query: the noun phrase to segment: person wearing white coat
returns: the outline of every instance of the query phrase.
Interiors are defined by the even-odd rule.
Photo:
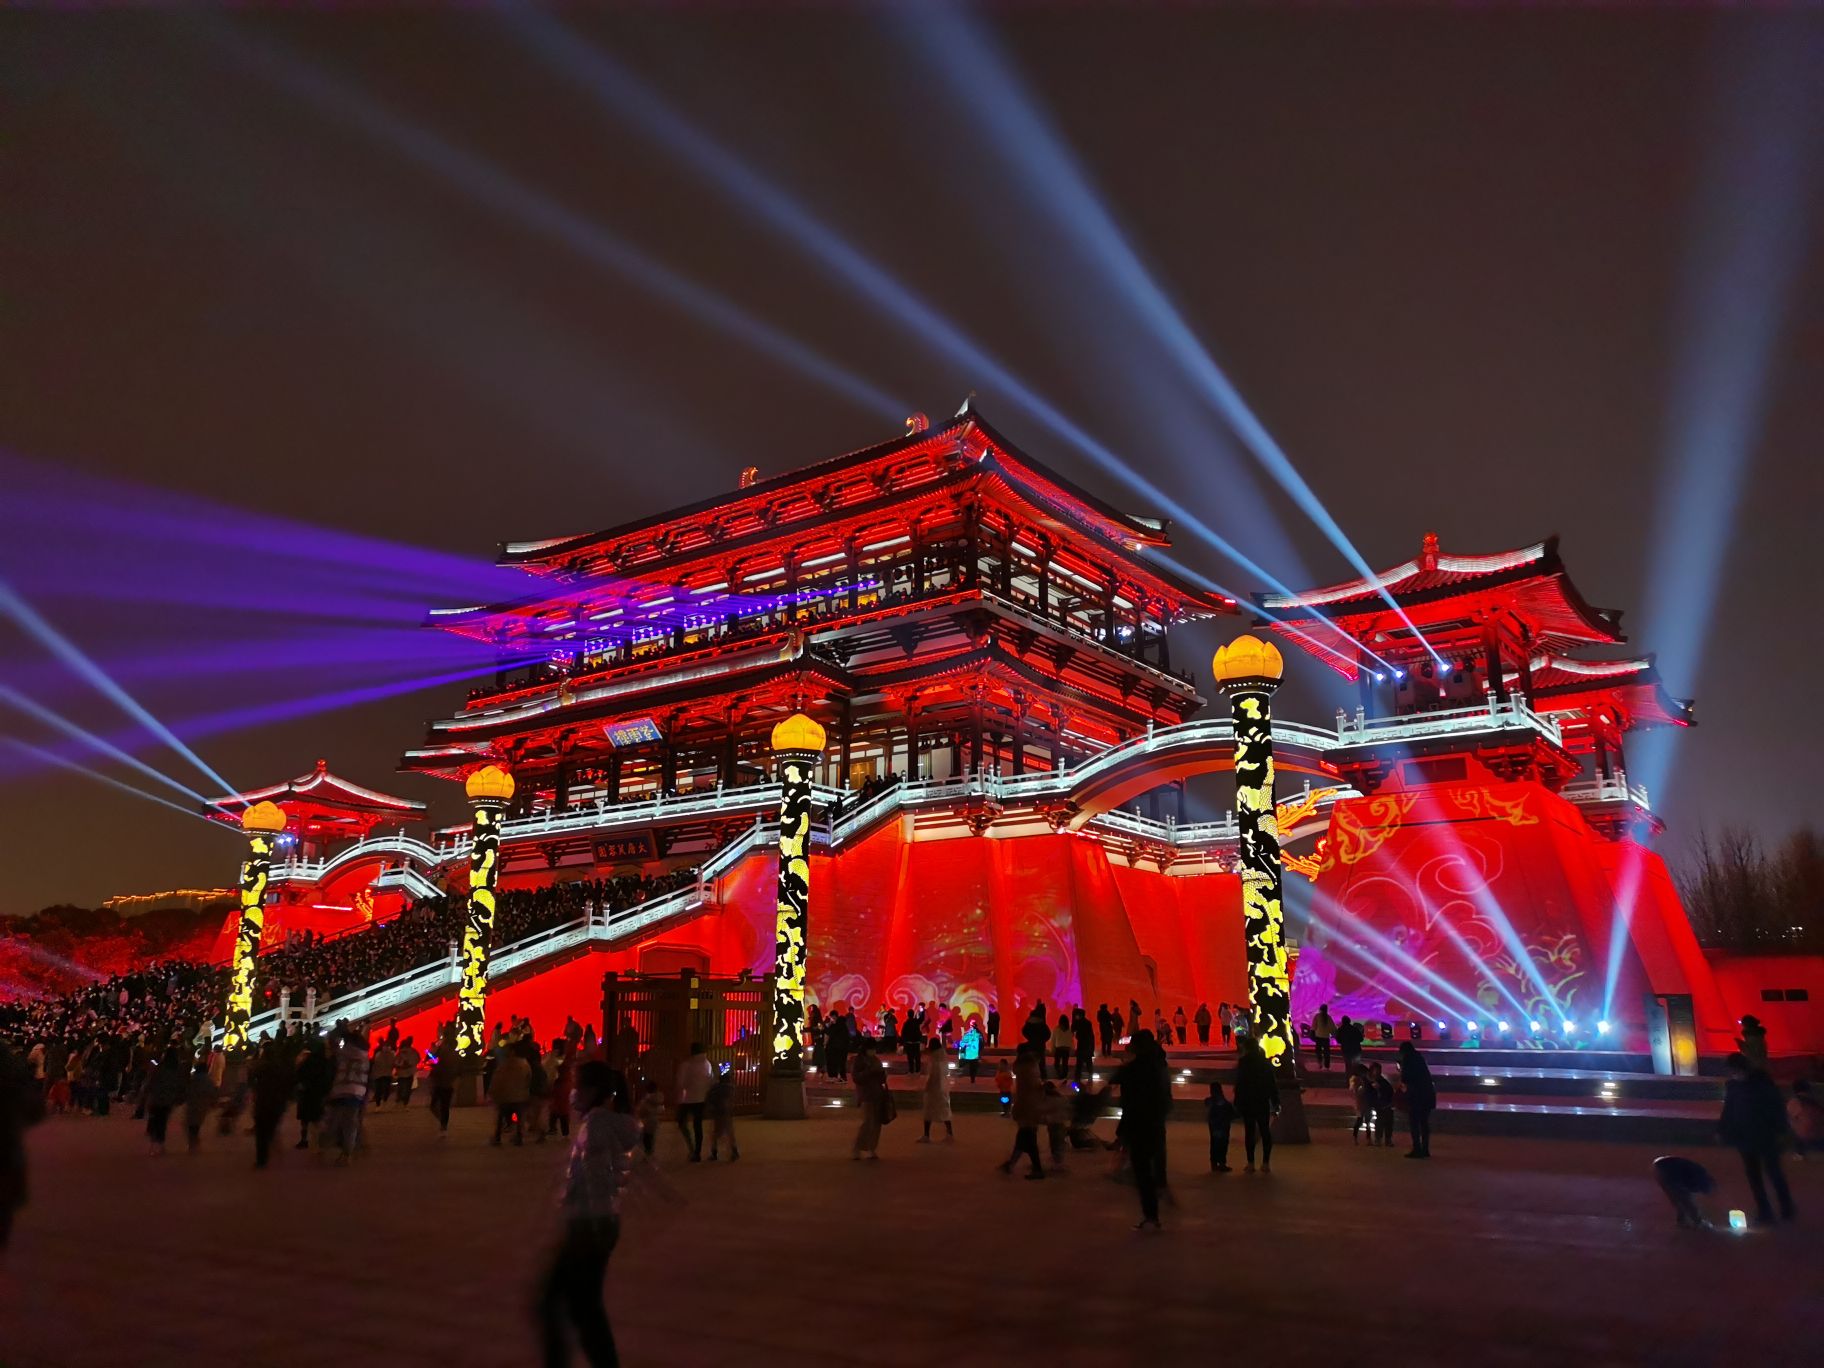
[[[946,1142],[954,1142],[954,1136],[950,1098],[950,1064],[941,1036],[933,1036],[929,1043],[923,1092],[923,1134],[918,1143],[930,1143],[933,1123],[941,1122],[944,1128]]]

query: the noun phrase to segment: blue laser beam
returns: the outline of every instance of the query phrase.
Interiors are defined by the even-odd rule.
[[[4,582],[0,582],[0,608],[41,645],[79,676],[194,766],[226,794],[237,791],[193,750],[97,666],[77,647],[54,628]]]
[[[906,408],[885,391],[794,337],[644,253],[585,217],[480,157],[464,151],[394,113],[310,63],[269,42],[218,31],[217,44],[236,61],[299,98],[323,116],[383,144],[416,165],[439,176],[491,210],[532,231],[810,379],[866,411],[898,417]]]
[[[1476,872],[1478,867],[1467,844],[1451,822],[1441,822],[1436,827],[1440,839],[1449,843],[1459,864],[1471,873],[1467,886],[1454,891],[1474,905],[1493,928],[1512,957],[1519,971],[1553,1012],[1562,1012],[1556,994],[1547,982],[1515,926],[1489,888],[1486,878]],[[1499,992],[1508,992],[1491,966],[1465,943],[1463,947],[1478,967]],[[1414,759],[1415,753],[1408,744],[1388,748],[1388,755],[1396,760]],[[1460,939],[1456,930],[1446,922],[1446,929],[1453,940]],[[1514,998],[1515,1007],[1528,1011]]]
[[[1475,966],[1485,982],[1489,984],[1497,994],[1505,998],[1511,1007],[1524,1018],[1532,1015],[1525,1003],[1505,985],[1502,979],[1475,949],[1450,918],[1434,915],[1433,924],[1440,927],[1459,953]]]
[[[1154,553],[1156,558],[1168,565],[1175,573],[1209,592],[1218,593],[1239,603],[1247,601],[1239,593],[1169,556]],[[1269,609],[1256,605],[1251,610],[1255,616],[1271,623],[1287,634],[1304,641],[1320,653],[1334,653],[1336,647],[1323,641]],[[1370,648],[1350,637],[1328,619],[1314,614],[1317,619],[1333,629],[1343,639],[1359,646],[1362,651],[1376,659],[1381,660]],[[1396,668],[1381,659],[1382,664],[1392,671]]]
[[[1384,976],[1393,980],[1388,986],[1409,1006],[1422,1005],[1435,1016],[1452,1017],[1459,1013],[1408,976],[1400,974],[1389,965],[1376,959],[1359,946],[1334,935],[1329,939],[1313,947],[1315,951],[1351,970],[1367,984],[1379,985]]]
[[[1460,1003],[1461,1009],[1473,1015],[1483,1010],[1474,998],[1449,982],[1441,973],[1417,958],[1395,940],[1374,928],[1359,918],[1351,917],[1336,905],[1333,898],[1314,888],[1309,917],[1334,935],[1360,939],[1368,943],[1380,954],[1405,963],[1424,980]],[[1326,904],[1329,910],[1323,914],[1317,910],[1319,902]]]
[[[243,706],[188,718],[182,724],[187,732],[199,736],[221,735],[257,725],[264,725],[329,712],[494,674],[498,666],[486,666],[361,685],[344,689]]]
[[[224,606],[256,606],[265,611],[325,611],[319,599],[350,618],[365,617],[375,604],[403,603],[419,608],[427,594],[505,594],[529,581],[525,573],[484,560],[306,523],[136,481],[104,477],[0,448],[0,476],[8,487],[9,512],[18,511],[20,525],[0,548],[0,563],[16,584],[40,566],[42,593],[69,580],[78,592],[126,594],[140,590],[137,581],[150,579],[160,592],[208,598],[222,591],[228,557],[257,555],[265,579],[277,580],[278,592],[226,600]],[[84,535],[84,553],[79,566],[64,552],[75,535]],[[147,576],[147,556],[156,552],[160,574]]]
[[[1723,571],[1734,535],[1741,501],[1766,412],[1776,352],[1788,324],[1795,281],[1815,240],[1821,144],[1824,140],[1824,43],[1816,32],[1768,24],[1747,24],[1722,31],[1711,76],[1701,168],[1691,209],[1677,307],[1676,349],[1666,390],[1668,398],[1649,577],[1642,616],[1658,649],[1660,668],[1669,680],[1692,681],[1698,676],[1726,577]],[[1612,1005],[1641,874],[1633,865],[1618,890],[1603,995],[1605,1015]],[[1673,747],[1653,744],[1637,757],[1635,772],[1655,794],[1665,792],[1675,761]]]
[[[202,794],[142,761],[120,746],[77,725],[10,686],[0,684],[0,701],[80,744],[116,760],[202,804],[209,801]]]
[[[0,735],[0,741],[32,757],[43,764],[79,774],[122,792],[165,807],[191,818],[208,822],[213,826],[219,826],[194,808],[190,808],[129,784],[117,778],[16,737]]]
[[[92,983],[101,981],[108,976],[100,971],[66,956],[57,954],[23,937],[9,938],[8,951],[50,967],[60,972]],[[26,997],[35,1000],[46,1000],[59,995],[21,983],[16,979],[8,979],[4,985],[15,997]]]
[[[988,379],[1034,418],[1250,574],[1260,577],[1287,595],[1296,592],[1077,424],[961,329],[792,196],[679,113],[633,71],[601,49],[580,40],[560,22],[530,8],[515,11],[514,33],[537,54],[616,116],[627,120],[693,170],[713,189],[745,207],[780,238],[832,274],[859,297],[909,329],[937,353]],[[1246,599],[1223,589],[1228,597]]]
[[[1112,274],[1113,295],[1137,310],[1164,350],[1257,461],[1378,593],[1439,665],[1446,663],[1399,605],[1282,448],[1208,352],[1107,211],[1075,157],[1040,116],[1035,103],[989,33],[953,5],[921,5],[905,26],[960,104],[970,109],[992,136],[1010,173],[1044,206],[1053,224],[1075,236],[1085,256]]]

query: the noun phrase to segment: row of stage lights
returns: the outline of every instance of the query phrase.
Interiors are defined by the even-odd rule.
[[[1536,1018],[1527,1021],[1528,1033],[1535,1038],[1542,1038],[1548,1033],[1545,1024]],[[1574,1017],[1565,1017],[1560,1024],[1560,1033],[1567,1037],[1574,1035],[1579,1027]],[[1483,1022],[1468,1019],[1465,1023],[1466,1036],[1480,1038],[1483,1033]],[[1513,1033],[1512,1024],[1506,1019],[1498,1019],[1494,1024],[1494,1034],[1505,1037]],[[1449,1021],[1440,1018],[1435,1024],[1441,1039],[1447,1039],[1452,1028]],[[1606,1019],[1597,1019],[1594,1024],[1598,1036],[1607,1036],[1611,1030],[1611,1023]],[[1417,1020],[1409,1022],[1409,1032],[1414,1039],[1420,1038],[1421,1025]]]
[[[1408,672],[1402,668],[1389,666],[1389,671],[1376,670],[1372,673],[1376,682],[1384,682],[1390,677],[1397,681],[1405,680]],[[1461,666],[1452,667],[1446,664],[1445,668],[1458,675],[1474,674],[1475,664],[1467,660]],[[1423,666],[1422,675],[1428,680],[1434,678],[1435,674],[1432,666]]]

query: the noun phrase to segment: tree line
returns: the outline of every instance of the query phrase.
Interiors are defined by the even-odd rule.
[[[1717,833],[1699,832],[1675,876],[1684,907],[1700,943],[1706,947],[1749,952],[1824,952],[1824,838],[1811,829],[1796,830],[1772,850],[1764,848],[1752,832],[1728,826]]]

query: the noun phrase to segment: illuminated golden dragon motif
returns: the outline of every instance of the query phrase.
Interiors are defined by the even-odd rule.
[[[1282,850],[1281,861],[1286,868],[1314,882],[1324,866],[1324,860],[1326,841],[1321,840],[1310,855],[1301,856]]]
[[[1374,854],[1404,822],[1416,803],[1418,794],[1396,793],[1338,805],[1333,811],[1332,834],[1335,839],[1333,856],[1344,865],[1356,864]]]
[[[1447,800],[1460,812],[1467,816],[1492,819],[1514,826],[1536,825],[1541,820],[1535,813],[1531,812],[1524,791],[1513,798],[1500,798],[1486,787],[1447,790]]]
[[[1297,796],[1278,803],[1276,807],[1276,820],[1278,829],[1282,834],[1314,814],[1322,802],[1344,791],[1343,786],[1331,786],[1302,792]]]

